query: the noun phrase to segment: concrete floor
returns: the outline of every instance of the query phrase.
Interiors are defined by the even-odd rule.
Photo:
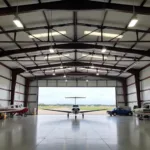
[[[41,116],[30,116],[23,118],[17,117],[13,119],[8,119],[4,121],[0,120],[0,150],[150,150],[150,121],[139,121],[133,117],[112,117],[101,115],[102,116],[96,115],[86,115],[84,120],[81,119],[81,115],[76,121],[73,116],[69,119],[66,118],[66,115],[45,115]]]

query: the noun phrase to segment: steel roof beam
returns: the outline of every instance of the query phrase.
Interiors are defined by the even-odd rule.
[[[78,3],[74,0],[65,0],[61,1],[48,2],[42,3],[31,4],[23,5],[19,5],[19,13],[25,13],[40,10],[46,9],[51,10],[101,10],[105,9],[108,10],[112,10],[119,11],[127,13],[133,13],[133,6],[131,5],[123,4],[113,3],[109,3],[94,1],[85,0],[82,2]],[[11,8],[5,7],[0,8],[0,16],[8,15],[12,15],[12,14],[16,13],[17,7],[18,6],[12,6]],[[150,7],[145,7],[135,6],[135,12],[138,14],[146,15],[150,15]]]
[[[62,50],[67,49],[101,49],[104,47],[101,45],[86,44],[82,43],[69,43],[67,44],[62,44],[54,45],[53,48],[56,49],[64,49]],[[36,48],[38,47],[26,48],[22,48],[21,50],[19,49],[13,50],[9,50],[2,52],[0,52],[0,57],[2,57],[18,54],[26,53],[30,52],[34,52],[44,50],[42,51],[50,49],[49,48],[49,46],[41,46],[43,47],[40,47]],[[150,51],[141,50],[137,49],[132,49],[117,47],[106,46],[108,50],[112,51],[121,52],[127,53],[136,54],[144,56],[146,56],[150,57]]]
[[[90,76],[97,77],[94,73],[89,73],[85,72],[85,73],[77,71],[78,72],[71,72],[67,73],[67,76],[79,76],[77,75],[82,76]],[[122,81],[126,78],[122,77],[119,77],[107,75],[108,76],[104,75],[99,75],[98,77],[100,78],[104,78],[114,80]],[[47,79],[51,78],[55,78],[54,77],[53,75],[47,75],[45,76],[39,76],[32,78],[28,78],[31,80],[35,80],[46,79],[47,77]],[[63,76],[65,74],[63,73],[58,73],[60,74],[56,74],[55,77],[57,77]]]
[[[63,67],[64,66],[69,66],[73,67],[74,66],[78,67],[91,66],[91,63],[76,62],[69,62],[67,63],[62,63]],[[25,68],[29,71],[36,69],[47,68],[55,67],[59,67],[61,64],[61,63],[57,63],[57,64],[46,65],[31,67],[30,67]],[[123,67],[113,66],[108,65],[104,65],[93,63],[92,64],[96,67],[108,68],[111,69],[109,68],[113,69],[124,70],[127,68]],[[134,74],[136,71],[136,69],[129,69],[127,72]],[[21,69],[16,69],[18,73],[22,73],[25,71]]]

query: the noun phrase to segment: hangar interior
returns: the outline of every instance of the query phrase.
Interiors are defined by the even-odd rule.
[[[150,95],[149,97],[150,88],[150,21],[149,17],[150,13],[150,0],[84,0],[82,1],[68,0],[2,0],[0,2],[0,106],[4,106],[20,104],[29,108],[29,114],[33,114],[38,102],[38,87],[116,87],[116,106],[129,106],[133,109],[134,106],[142,107],[143,102],[150,102]],[[119,125],[119,132],[123,131],[119,123]],[[129,126],[133,123],[131,118],[131,123],[124,124]],[[134,24],[129,24],[135,20]],[[138,138],[141,138],[139,130],[139,134]],[[38,119],[42,122],[42,118]],[[112,125],[112,129],[116,128]],[[149,137],[145,137],[147,141]],[[130,119],[125,120],[130,122]],[[146,126],[142,124],[143,128]],[[134,129],[132,126],[130,129]]]

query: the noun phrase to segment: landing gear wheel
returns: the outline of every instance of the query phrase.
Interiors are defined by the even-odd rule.
[[[75,116],[75,119],[77,119],[77,116]]]
[[[112,114],[115,116],[118,114],[114,113]]]
[[[84,112],[82,115],[82,118],[84,118]]]
[[[132,116],[132,113],[130,112],[129,111],[128,116]]]
[[[69,118],[69,112],[67,115],[67,118]]]

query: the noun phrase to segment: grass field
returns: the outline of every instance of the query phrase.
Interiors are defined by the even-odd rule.
[[[61,110],[68,109],[66,110],[70,109],[71,111],[72,106],[66,106],[54,105],[40,106],[42,105],[38,106],[39,111],[40,110],[45,109],[61,109],[59,110],[63,109]],[[83,110],[95,110],[102,109],[111,110],[116,106],[80,106],[80,109]]]

